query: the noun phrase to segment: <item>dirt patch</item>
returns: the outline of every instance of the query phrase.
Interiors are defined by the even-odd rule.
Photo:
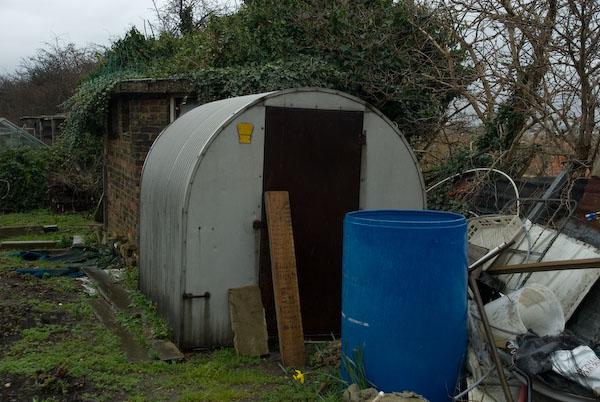
[[[63,368],[55,367],[47,371],[38,371],[33,376],[19,375],[10,375],[4,378],[2,392],[0,392],[0,399],[4,401],[15,401],[32,400],[36,397],[41,400],[52,398],[52,400],[61,401],[81,401],[87,399],[83,396],[93,388],[87,387],[83,378],[76,378],[69,376]]]
[[[287,376],[280,366],[280,357],[276,345],[271,345],[269,357],[261,359],[237,356],[232,348],[213,349],[202,352],[186,352],[183,361],[168,363],[158,361],[130,363],[122,353],[119,339],[100,324],[89,306],[77,280],[70,278],[37,278],[17,273],[16,268],[36,268],[33,264],[0,255],[0,361],[0,401],[24,401],[41,400],[64,401],[123,401],[127,400],[172,401],[180,399],[193,400],[245,401],[314,400],[321,381],[313,368],[306,367],[302,369],[308,379],[304,385],[292,381],[293,370],[288,369]],[[140,314],[119,316],[120,324],[133,334],[140,325]],[[312,347],[306,346],[307,362],[311,361],[315,351]]]
[[[0,269],[0,328],[0,357],[4,357],[8,354],[20,354],[17,347],[27,331],[39,331],[39,336],[45,342],[60,342],[69,336],[69,328],[76,323],[76,318],[64,311],[61,306],[79,302],[79,293],[75,280],[65,278],[55,279],[36,278],[16,272],[16,265],[20,268],[25,266],[14,259],[15,268],[11,267],[11,259],[2,258],[3,265]],[[66,370],[58,365],[44,370],[39,370],[32,374],[7,374],[0,376],[0,400],[7,401],[40,400],[51,398],[58,401],[80,401],[85,399],[83,395],[95,392],[93,385],[87,383],[81,378],[76,378],[68,375]]]

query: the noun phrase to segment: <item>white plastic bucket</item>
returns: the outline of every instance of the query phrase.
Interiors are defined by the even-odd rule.
[[[518,334],[524,334],[530,330],[539,336],[556,335],[563,331],[565,326],[565,321],[561,304],[555,294],[548,288],[540,284],[532,283],[514,292],[493,301],[484,306],[492,329],[497,346],[504,348],[509,340],[514,340]]]

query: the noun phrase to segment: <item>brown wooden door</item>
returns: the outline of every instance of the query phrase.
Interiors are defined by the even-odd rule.
[[[361,112],[266,107],[263,191],[289,191],[297,263],[301,310],[305,334],[317,334],[340,333],[340,327],[343,220],[345,213],[359,208],[359,198],[363,116]],[[260,269],[260,281],[270,334],[276,334],[276,323],[271,275],[267,225],[263,225],[261,236]],[[263,209],[262,221],[266,222]]]

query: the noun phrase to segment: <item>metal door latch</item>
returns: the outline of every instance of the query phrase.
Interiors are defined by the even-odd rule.
[[[184,293],[183,296],[184,299],[204,298],[206,298],[208,299],[210,297],[210,293],[208,291],[203,294],[199,295],[195,295],[190,293]]]

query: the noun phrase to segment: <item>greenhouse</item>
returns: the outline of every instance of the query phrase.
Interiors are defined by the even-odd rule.
[[[29,133],[8,120],[4,118],[0,118],[0,146],[16,147],[21,146],[36,147],[49,146],[39,140]]]

